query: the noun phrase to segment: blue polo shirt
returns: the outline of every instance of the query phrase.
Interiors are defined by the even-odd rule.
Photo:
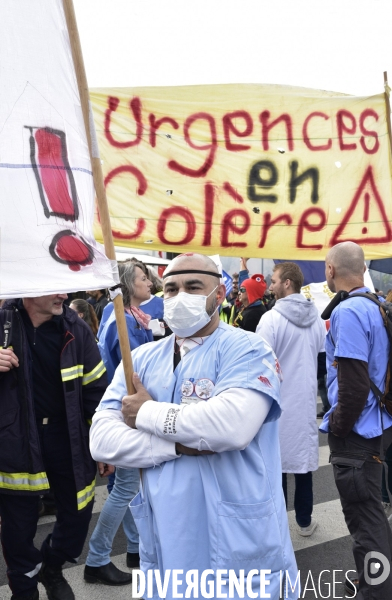
[[[329,414],[336,409],[338,398],[338,390],[337,367],[333,365],[334,361],[338,361],[340,357],[357,359],[368,363],[369,377],[380,390],[384,390],[387,370],[389,350],[389,339],[378,306],[369,299],[358,297],[344,300],[333,310],[330,321],[330,329],[326,338],[327,376],[328,397],[331,407],[324,417],[319,430],[325,433],[329,433]],[[352,431],[365,438],[372,438],[382,434],[382,430],[392,426],[392,417],[383,409],[383,426],[381,422],[381,412],[376,398],[371,389],[364,408]],[[363,287],[352,292],[353,294],[361,292],[370,292],[369,288]]]

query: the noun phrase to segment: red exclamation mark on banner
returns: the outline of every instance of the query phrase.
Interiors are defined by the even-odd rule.
[[[67,221],[77,221],[79,214],[77,194],[74,177],[68,159],[65,132],[46,127],[37,129],[30,127],[30,157],[37,184],[44,213],[47,218],[54,217],[61,218]],[[84,240],[68,228],[55,235],[49,249],[51,256],[58,262],[68,265],[71,270],[78,271],[81,267],[92,263],[94,256],[92,247]]]
[[[364,201],[365,205],[364,210],[364,223],[367,223],[369,220],[370,199],[370,195],[367,191],[364,196]],[[368,231],[368,229],[365,225],[362,229],[362,234],[366,234]]]

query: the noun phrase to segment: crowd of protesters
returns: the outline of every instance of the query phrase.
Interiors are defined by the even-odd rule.
[[[0,460],[0,503],[3,549],[13,600],[38,600],[37,581],[42,581],[51,600],[71,600],[75,597],[61,570],[65,561],[75,562],[86,539],[93,503],[94,476],[87,444],[88,429],[99,401],[122,361],[114,311],[107,290],[92,290],[69,297],[65,294],[5,302],[2,308],[3,345],[0,349],[0,393],[8,393],[3,441],[24,435],[28,441]],[[283,495],[287,506],[287,472],[295,475],[294,507],[299,536],[310,537],[318,527],[313,512],[312,474],[318,467],[318,419],[323,418],[321,430],[328,433],[334,474],[348,527],[353,538],[358,577],[345,583],[347,592],[362,599],[368,598],[363,564],[366,551],[381,551],[391,558],[392,538],[387,518],[392,516],[390,493],[392,489],[392,444],[386,453],[387,475],[381,476],[379,414],[370,390],[369,377],[382,387],[386,372],[388,341],[374,309],[361,297],[334,308],[330,335],[314,304],[302,295],[303,273],[294,262],[276,264],[269,287],[262,273],[250,274],[245,257],[240,259],[239,272],[232,274],[232,290],[214,309],[225,326],[259,335],[275,353],[274,369],[281,379],[279,435]],[[139,532],[128,506],[139,491],[139,469],[115,465],[105,460],[98,463],[99,474],[108,477],[108,496],[90,540],[83,579],[87,582],[117,586],[132,583],[132,573],[117,568],[110,559],[114,536],[122,523],[127,541],[126,566],[139,568]],[[154,269],[134,259],[118,264],[130,349],[171,336],[170,321],[166,322],[163,296],[164,282]],[[370,292],[363,284],[363,253],[356,243],[333,248],[327,258],[327,281],[331,291]],[[348,327],[337,321],[338,310],[354,329],[356,312],[369,321],[367,333],[356,335],[356,351],[342,337]],[[39,551],[33,546],[36,518],[49,514],[57,514],[55,526]],[[372,588],[374,599],[390,598],[391,579]],[[361,399],[359,408],[343,396],[350,385]],[[376,337],[383,345],[383,358],[371,346]],[[214,275],[208,267],[190,272]],[[389,415],[384,415],[384,430],[392,425]],[[355,477],[355,493],[349,489],[349,477]],[[317,392],[322,400],[322,410],[317,414]],[[371,337],[366,355],[363,335]],[[203,345],[193,334],[181,336]],[[23,364],[23,377],[14,375]],[[373,419],[370,433],[365,420]],[[199,455],[216,453],[205,448]],[[385,295],[376,289],[379,299]],[[392,289],[385,300],[392,299]],[[188,395],[183,383],[182,394]],[[178,355],[185,350],[179,345]]]

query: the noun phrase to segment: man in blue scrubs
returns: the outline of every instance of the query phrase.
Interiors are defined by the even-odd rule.
[[[353,551],[359,579],[345,585],[358,600],[385,600],[392,597],[392,577],[389,572],[392,553],[392,537],[390,528],[381,503],[381,487],[382,465],[380,458],[382,431],[392,426],[392,418],[384,409],[380,409],[378,402],[370,387],[370,379],[382,391],[385,387],[389,348],[389,341],[378,306],[369,299],[361,297],[348,298],[338,303],[342,291],[350,294],[370,291],[364,284],[364,253],[360,246],[352,242],[344,242],[332,247],[326,258],[326,278],[330,290],[338,294],[331,304],[330,329],[326,339],[328,397],[331,407],[324,417],[320,430],[327,433],[335,479],[347,526],[353,538]]]
[[[142,469],[142,490],[130,504],[139,531],[141,568],[145,573],[157,570],[163,583],[166,574],[179,569],[182,582],[176,590],[185,594],[192,571],[197,570],[196,578],[201,585],[207,570],[209,580],[215,587],[215,598],[230,591],[230,576],[245,577],[245,597],[259,597],[262,589],[273,598],[278,598],[282,587],[287,598],[298,599],[299,589],[291,590],[289,582],[295,582],[297,569],[289,532],[281,481],[281,468],[277,420],[280,415],[279,381],[277,360],[270,347],[256,334],[230,327],[219,319],[218,308],[225,298],[225,289],[213,260],[201,255],[189,254],[175,258],[164,273],[165,320],[174,334],[158,342],[141,346],[133,352],[135,395],[127,396],[123,368],[120,364],[93,420],[91,450],[94,457],[125,468],[137,467]],[[153,598],[159,597],[154,573]],[[173,598],[171,584],[164,597]],[[235,587],[231,597],[239,597]]]

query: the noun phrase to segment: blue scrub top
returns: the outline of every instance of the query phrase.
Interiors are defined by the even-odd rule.
[[[164,302],[162,297],[152,296],[150,300],[145,304],[141,304],[140,308],[143,312],[151,316],[152,319],[158,319],[163,320],[164,306]]]
[[[121,356],[115,313],[113,307],[103,326],[98,333],[98,346],[101,356],[106,368],[109,382],[113,379],[114,373],[121,360]],[[127,327],[131,350],[133,350],[144,344],[153,340],[153,336],[151,330],[146,330],[143,326],[139,324],[133,316],[125,313]]]
[[[325,433],[329,433],[329,414],[336,409],[338,398],[338,390],[337,367],[333,366],[334,360],[338,361],[340,357],[357,359],[368,363],[369,377],[379,389],[384,390],[388,362],[389,348],[388,336],[377,305],[367,298],[356,297],[342,301],[333,311],[330,320],[330,329],[326,338],[327,376],[328,398],[332,408],[325,415],[319,430]],[[392,426],[392,417],[383,409],[383,424],[381,420],[381,412],[376,398],[371,389],[364,409],[352,430],[366,439],[382,435],[382,430]],[[352,293],[371,292],[367,287],[354,290]]]
[[[163,320],[164,306],[164,302],[162,297],[152,296],[148,303],[141,305],[140,308],[143,312],[151,316],[152,319],[158,319]],[[106,322],[110,316],[113,311],[114,307],[113,301],[111,302],[104,307],[102,316],[99,327],[98,334],[98,338],[100,337],[101,333]]]
[[[110,316],[114,309],[114,305],[112,301],[104,307],[99,327],[97,335],[98,337],[99,338],[106,322]]]
[[[158,401],[181,405],[184,383],[208,379],[213,387],[213,396],[235,387],[259,391],[272,399],[271,409],[262,427],[246,448],[202,456],[184,456],[143,470],[141,492],[131,501],[131,508],[140,536],[141,569],[146,573],[150,568],[159,570],[163,581],[165,571],[176,569],[183,570],[183,583],[178,590],[185,595],[185,573],[195,568],[200,575],[207,569],[220,570],[226,586],[222,588],[228,594],[228,570],[249,572],[256,569],[252,584],[253,592],[259,597],[260,591],[259,570],[264,569],[272,571],[265,576],[269,583],[266,589],[272,599],[279,598],[281,575],[287,573],[293,583],[298,574],[289,532],[286,509],[283,494],[277,419],[280,415],[280,384],[276,366],[276,358],[271,349],[259,336],[230,326],[220,322],[218,328],[198,346],[188,352],[173,371],[174,335],[139,348],[132,354],[135,370],[151,396]],[[121,398],[127,394],[123,369],[120,365],[98,408],[121,410]],[[298,589],[292,593],[289,588],[285,598],[298,599]],[[158,600],[158,593],[155,585],[152,598]],[[173,597],[170,587],[165,597],[169,600]],[[234,589],[234,599],[239,597]]]

